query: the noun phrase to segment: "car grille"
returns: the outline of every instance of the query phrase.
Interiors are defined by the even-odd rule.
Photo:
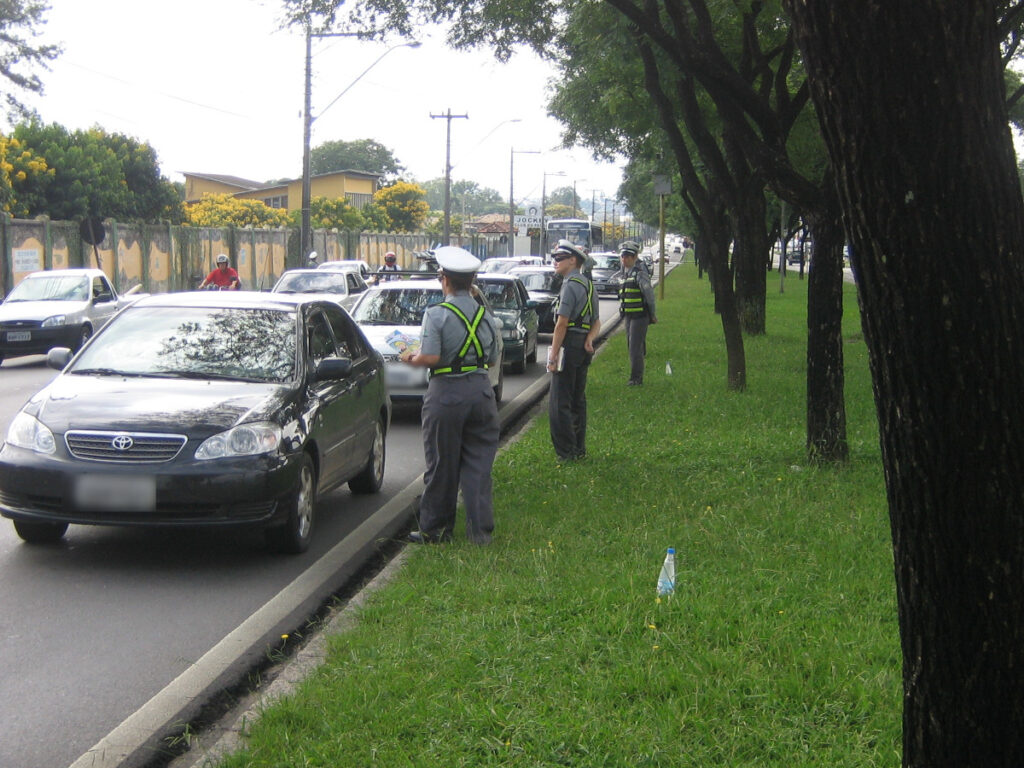
[[[183,435],[120,432],[82,431],[70,431],[64,436],[69,452],[76,458],[85,460],[124,463],[154,463],[170,461],[176,457],[188,439]]]
[[[22,330],[27,329],[40,328],[42,321],[34,320],[9,320],[0,322],[0,330]]]

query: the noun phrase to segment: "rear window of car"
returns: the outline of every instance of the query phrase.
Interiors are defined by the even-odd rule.
[[[424,289],[404,288],[400,289],[369,289],[353,311],[353,319],[358,323],[366,325],[421,325],[425,309],[444,300],[442,291],[436,288]]]

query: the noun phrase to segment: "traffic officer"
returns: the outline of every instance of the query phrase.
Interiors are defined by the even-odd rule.
[[[570,461],[585,457],[587,414],[585,389],[588,370],[594,353],[593,342],[600,329],[599,307],[592,282],[580,272],[588,257],[580,248],[564,240],[559,242],[552,254],[555,270],[563,279],[558,299],[551,310],[556,318],[546,369],[553,374],[549,395],[549,416],[551,439],[557,455],[561,461]]]
[[[649,325],[656,323],[654,291],[646,267],[637,261],[641,246],[634,241],[624,241],[620,247],[620,256],[623,267],[623,278],[619,293],[620,305],[620,315],[625,318],[630,370],[628,385],[635,386],[643,384],[643,379],[646,350],[646,337]]]
[[[499,426],[496,400],[487,371],[490,366],[500,364],[501,346],[500,325],[471,292],[474,277],[482,262],[462,248],[447,246],[434,250],[445,300],[427,309],[423,318],[419,351],[407,350],[399,358],[410,365],[430,368],[431,373],[421,413],[426,469],[424,476],[425,486],[419,508],[419,528],[408,535],[415,544],[450,541],[454,529],[460,484],[466,509],[466,530],[469,541],[482,545],[490,543],[494,525],[491,470],[498,446]]]

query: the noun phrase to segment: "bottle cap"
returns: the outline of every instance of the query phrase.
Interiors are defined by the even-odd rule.
[[[675,550],[674,547],[670,547],[667,549],[667,553],[670,554],[675,554]]]

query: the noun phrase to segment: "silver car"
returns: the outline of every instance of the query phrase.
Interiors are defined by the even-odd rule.
[[[284,272],[272,288],[272,293],[287,293],[320,294],[337,302],[346,310],[350,310],[367,287],[366,283],[358,272],[342,270],[292,269]]]

